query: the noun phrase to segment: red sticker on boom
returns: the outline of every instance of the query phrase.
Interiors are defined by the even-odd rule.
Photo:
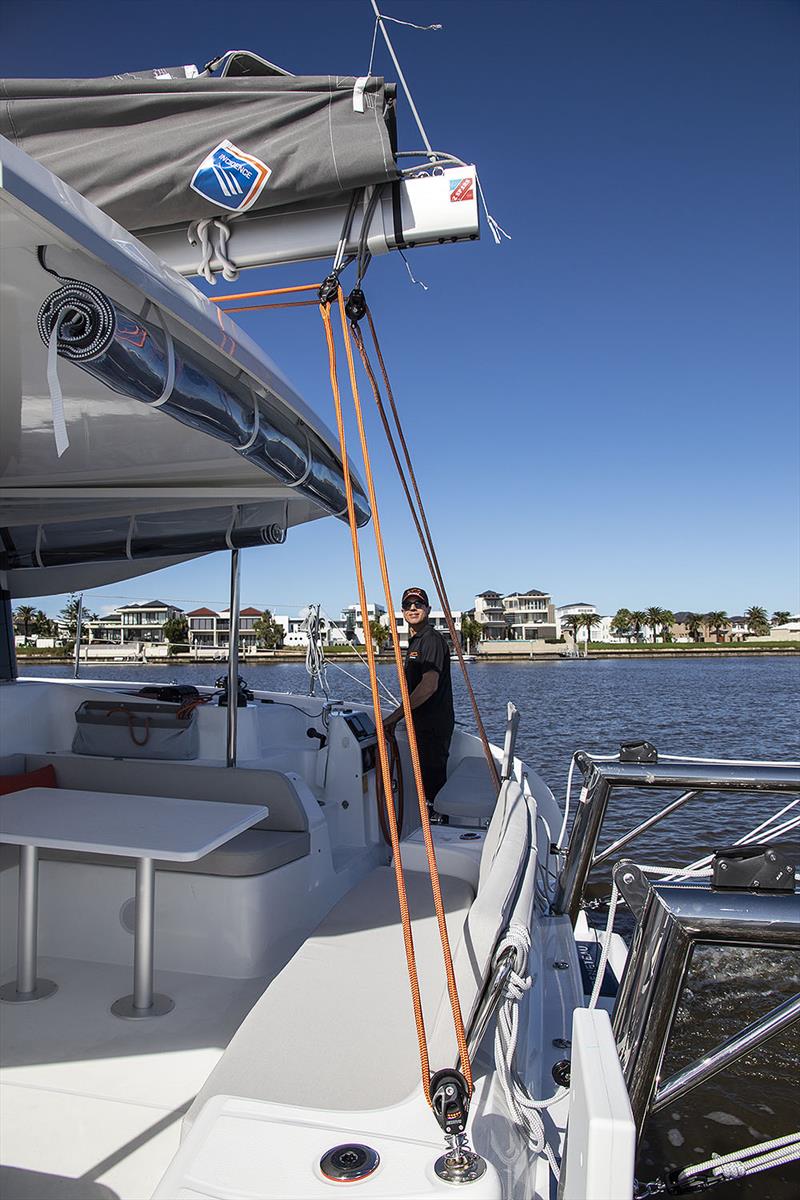
[[[474,199],[473,177],[464,177],[459,179],[450,180],[450,202],[456,202]]]

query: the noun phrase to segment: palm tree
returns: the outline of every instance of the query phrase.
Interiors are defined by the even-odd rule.
[[[699,642],[703,640],[703,632],[704,628],[703,617],[699,614],[691,612],[686,614],[685,623],[690,637],[692,641]]]
[[[706,614],[705,619],[706,624],[712,629],[716,636],[718,641],[722,640],[725,630],[730,627],[730,621],[725,611],[714,611]]]
[[[660,615],[660,626],[662,639],[665,643],[672,641],[672,627],[675,622],[675,618],[674,613],[670,610],[662,609]]]
[[[653,606],[647,609],[645,613],[646,622],[651,630],[653,644],[657,639],[657,631],[661,624],[663,609]]]
[[[597,614],[587,612],[579,615],[580,626],[586,629],[587,633],[586,642],[585,656],[588,657],[590,639],[593,626],[598,625],[601,619]]]
[[[769,632],[770,626],[766,610],[761,606],[751,606],[745,613],[748,630],[755,636],[766,636]]]
[[[644,611],[636,610],[631,612],[630,616],[635,638],[637,642],[640,640],[642,626],[644,625],[647,619],[647,615]]]
[[[576,649],[577,651],[577,638],[578,630],[583,627],[582,614],[570,614],[561,620],[561,627],[571,634]]]
[[[24,639],[27,643],[30,629],[36,617],[36,610],[31,605],[21,605],[13,612],[14,624],[18,631],[22,633]]]
[[[776,610],[772,616],[772,625],[783,625],[789,622],[792,614],[788,611],[784,610]]]
[[[632,614],[627,608],[622,608],[617,611],[611,623],[611,630],[616,634],[629,640],[633,629],[633,623]]]

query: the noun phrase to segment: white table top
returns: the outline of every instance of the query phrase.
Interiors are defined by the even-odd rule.
[[[0,797],[0,842],[77,851],[113,854],[138,858],[148,857],[171,861],[195,861],[269,815],[267,806],[191,800],[181,798],[98,792],[57,788],[30,788]]]

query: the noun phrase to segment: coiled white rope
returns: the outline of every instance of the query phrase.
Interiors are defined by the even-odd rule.
[[[306,668],[309,678],[309,695],[314,696],[316,692],[316,683],[319,682],[326,699],[330,699],[330,692],[327,677],[327,667],[322,640],[320,612],[320,605],[310,604],[300,629],[307,634]]]
[[[560,1164],[552,1148],[547,1142],[541,1112],[564,1098],[569,1091],[561,1087],[552,1097],[544,1099],[532,1098],[515,1071],[514,1062],[518,1033],[520,1003],[533,984],[533,978],[520,973],[526,970],[531,943],[530,931],[523,924],[512,922],[499,944],[496,955],[510,948],[514,949],[516,967],[511,969],[505,983],[503,1000],[498,1010],[495,1029],[494,1052],[497,1073],[511,1115],[524,1134],[531,1149],[537,1154],[544,1154],[555,1179],[559,1178]]]

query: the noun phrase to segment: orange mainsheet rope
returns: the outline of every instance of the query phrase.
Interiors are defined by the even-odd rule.
[[[363,626],[366,634],[366,648],[380,762],[393,856],[403,935],[420,1057],[425,1096],[429,1103],[430,1066],[408,904],[403,875],[396,816],[392,799],[393,794],[387,747],[379,696],[373,646],[369,631],[366,594],[363,576],[353,495],[347,456],[346,442],[336,362],[336,355],[330,316],[330,304],[319,305],[324,326],[328,351],[330,375],[342,458],[348,517]]]
[[[320,284],[310,284],[308,285],[299,285],[283,288],[262,290],[216,297],[206,297],[213,303],[221,304],[236,300],[252,299],[267,296],[288,294],[306,291],[319,290]]]
[[[463,656],[460,639],[455,628],[449,601],[408,448],[369,308],[366,313],[389,401],[404,453],[419,512],[415,508],[371,364],[358,326],[351,323],[351,334],[359,350],[365,370],[372,387],[375,401],[428,566],[432,576],[461,668],[492,781],[496,791],[500,791],[500,777],[485,730],[476,698]]]
[[[318,299],[307,300],[291,301],[272,303],[267,303],[244,306],[237,306],[220,310],[227,313],[243,312],[258,310],[293,308],[311,306],[318,306]]]
[[[446,973],[448,991],[463,1074],[468,1086],[472,1090],[471,1068],[455,976],[438,871],[422,777],[417,741],[395,616],[371,465],[346,318],[343,293],[339,288],[338,298],[341,322],[356,416],[374,525],[376,546],[387,606],[390,616],[389,628],[391,632],[410,753],[418,797],[421,823]],[[364,620],[367,608],[364,604]],[[391,796],[391,791],[387,789],[387,796]]]

